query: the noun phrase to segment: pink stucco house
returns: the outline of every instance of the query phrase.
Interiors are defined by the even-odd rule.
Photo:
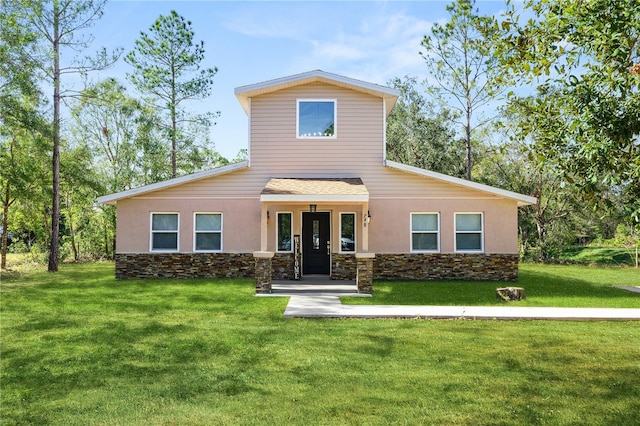
[[[320,71],[314,71],[237,88],[235,94],[249,118],[249,160],[102,197],[97,201],[117,205],[116,277],[256,277],[257,292],[270,292],[271,279],[295,279],[311,275],[325,275],[335,279],[356,279],[361,291],[370,291],[372,279],[461,279],[516,280],[518,270],[517,207],[536,203],[536,198],[386,160],[385,122],[400,93],[394,89]]]

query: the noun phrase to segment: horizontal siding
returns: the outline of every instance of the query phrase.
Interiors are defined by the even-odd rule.
[[[440,198],[498,198],[496,196],[434,179],[411,174],[381,166],[375,169],[371,169],[361,174],[362,179],[370,194],[370,198],[410,198],[417,197]]]
[[[315,83],[252,98],[251,107],[251,163],[254,168],[270,172],[274,175],[304,173],[342,173],[353,168],[355,164],[365,167],[374,167],[382,163],[384,125],[382,99],[351,90],[320,83]],[[336,139],[296,139],[296,108],[298,99],[337,99]]]
[[[341,176],[356,175],[362,179],[369,193],[370,199],[425,198],[440,198],[481,199],[485,198],[498,199],[497,196],[439,181],[431,178],[423,177],[384,167],[381,160],[376,167],[363,168],[359,165],[341,169],[337,168],[335,164],[327,163],[321,174],[327,176],[332,174]],[[257,198],[270,178],[275,177],[284,177],[284,173],[278,173],[265,168],[251,168],[220,176],[210,178],[147,194],[140,198]],[[287,174],[301,177],[313,175],[302,165],[297,166],[291,165],[287,168]],[[330,171],[333,166],[336,171]]]

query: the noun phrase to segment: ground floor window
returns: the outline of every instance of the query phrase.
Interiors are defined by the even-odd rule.
[[[340,251],[344,253],[355,252],[356,250],[355,217],[356,217],[355,213],[340,213],[340,232],[341,240]]]
[[[195,213],[194,240],[194,251],[203,252],[217,252],[222,251],[222,213]]]
[[[460,252],[483,252],[483,213],[455,213],[455,251]]]
[[[288,212],[277,212],[277,251],[282,252],[292,252],[292,213]]]
[[[179,213],[151,213],[151,251],[167,251],[169,252],[178,251],[179,217]]]
[[[411,250],[414,252],[439,252],[439,213],[411,213]]]

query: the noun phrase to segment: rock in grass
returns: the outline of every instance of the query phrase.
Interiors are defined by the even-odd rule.
[[[505,301],[513,301],[526,299],[525,289],[520,287],[506,287],[504,288],[497,288],[496,293],[497,297]]]

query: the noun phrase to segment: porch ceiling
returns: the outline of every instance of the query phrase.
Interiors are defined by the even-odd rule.
[[[364,184],[360,178],[271,178],[261,193],[260,201],[266,202],[368,202],[369,198],[369,194]]]

